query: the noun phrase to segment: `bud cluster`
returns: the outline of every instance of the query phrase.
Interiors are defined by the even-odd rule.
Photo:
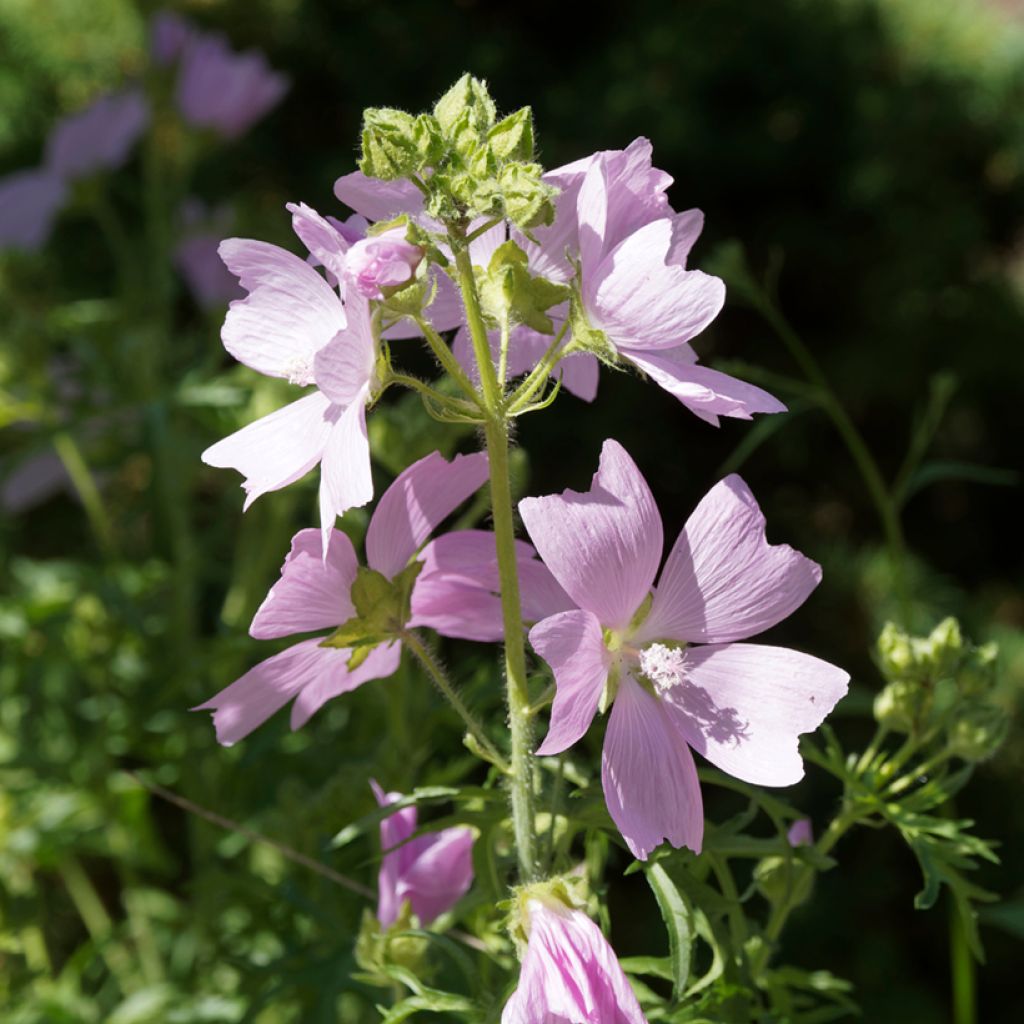
[[[445,223],[467,221],[475,217],[504,218],[524,231],[553,222],[555,188],[541,181],[542,167],[534,161],[534,129],[531,109],[526,106],[500,120],[485,83],[466,73],[439,100],[430,114],[413,115],[393,108],[369,108],[364,115],[360,169],[368,177],[388,181],[406,178],[417,182],[425,192],[427,214]]]
[[[950,753],[968,761],[981,761],[993,755],[1005,739],[1009,724],[1006,712],[993,698],[996,682],[998,647],[994,642],[976,646],[964,640],[957,620],[951,617],[939,623],[926,638],[911,636],[889,622],[880,634],[877,647],[879,666],[888,683],[875,699],[874,712],[877,721],[892,731],[918,734],[931,730],[943,732]]]

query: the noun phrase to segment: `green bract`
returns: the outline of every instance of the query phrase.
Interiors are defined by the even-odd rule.
[[[513,323],[522,323],[541,333],[553,334],[552,320],[545,314],[547,310],[569,297],[568,287],[529,274],[527,254],[513,241],[507,241],[496,249],[486,270],[478,272],[477,277],[481,301],[485,315],[499,325],[507,319]]]

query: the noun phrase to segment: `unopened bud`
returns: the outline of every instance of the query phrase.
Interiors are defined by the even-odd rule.
[[[345,256],[344,279],[357,293],[367,298],[378,299],[385,297],[381,289],[398,287],[410,281],[423,257],[423,249],[406,241],[404,228],[396,228],[378,235],[365,238],[355,243]]]
[[[995,688],[997,677],[997,662],[999,650],[997,643],[991,642],[980,646],[971,648],[961,663],[957,676],[957,681],[961,690],[965,695],[978,697],[987,695]]]
[[[897,679],[890,683],[876,696],[873,709],[876,720],[889,730],[899,732],[910,732],[920,720],[927,701],[927,693],[923,685],[911,679]]]
[[[1006,738],[1009,727],[1009,716],[1000,706],[979,701],[969,701],[960,706],[955,712],[949,727],[948,740],[950,751],[956,756],[971,762],[983,761],[994,755]]]
[[[893,623],[887,622],[878,639],[877,646],[882,673],[888,680],[893,681],[905,676],[912,671],[916,663],[911,638]]]
[[[935,677],[952,676],[959,663],[964,646],[959,623],[954,617],[948,617],[938,624],[928,637],[927,644],[930,667]]]
[[[362,154],[359,163],[360,170],[369,177],[386,180],[408,177],[420,170],[424,163],[422,129],[417,127],[417,118],[403,111],[389,108],[370,108],[365,111],[362,138]]]
[[[760,860],[754,870],[753,879],[758,891],[772,904],[785,903],[790,906],[796,906],[806,901],[810,894],[813,884],[815,872],[810,865],[794,857],[772,856]]]

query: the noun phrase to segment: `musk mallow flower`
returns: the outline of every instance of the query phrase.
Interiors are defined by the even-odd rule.
[[[264,661],[195,710],[212,710],[218,741],[228,746],[240,740],[294,698],[290,727],[298,730],[329,699],[355,689],[371,679],[390,677],[398,668],[402,645],[396,640],[383,641],[353,660],[353,648],[324,646],[325,634],[301,641]],[[484,453],[456,457],[450,464],[436,451],[408,467],[382,495],[369,522],[366,537],[366,555],[369,568],[390,582],[403,571],[437,525],[488,479],[487,459]],[[361,567],[349,537],[335,529],[329,545],[315,529],[303,529],[295,535],[277,581],[255,614],[249,632],[255,639],[275,639],[297,634],[333,631],[357,616],[352,591]]]
[[[424,255],[422,249],[406,240],[404,228],[398,227],[377,235],[364,238],[352,245],[345,257],[343,273],[347,284],[366,299],[384,299],[382,288],[398,286],[409,283]]]
[[[403,905],[407,903],[422,927],[428,926],[439,916],[452,908],[470,888],[474,875],[472,863],[473,831],[466,826],[458,826],[413,837],[418,825],[416,806],[406,806],[380,821],[380,836],[383,853],[378,879],[378,900],[377,917],[382,927],[388,928],[402,916]],[[403,794],[384,791],[374,779],[369,782],[379,807],[386,807],[400,800]]]
[[[265,375],[282,378],[299,387],[316,386],[311,393],[245,427],[207,449],[201,457],[209,465],[238,470],[244,477],[245,509],[260,495],[293,483],[319,463],[321,467],[319,502],[324,551],[326,555],[335,518],[350,508],[366,504],[373,496],[365,412],[376,384],[376,348],[367,301],[355,299],[345,306],[324,278],[298,256],[276,246],[255,240],[228,239],[218,248],[222,259],[249,295],[231,304],[221,334],[226,350],[239,361]]]
[[[518,985],[503,1009],[501,1024],[648,1024],[613,950],[597,926],[583,911],[571,908],[556,898],[530,897],[525,900],[524,927],[528,937]]]
[[[663,550],[663,525],[646,482],[627,452],[615,441],[606,442],[590,490],[523,499],[518,509],[540,557],[578,607],[540,621],[530,632],[531,646],[553,669],[557,686],[548,733],[537,754],[557,754],[580,740],[599,711],[611,706],[602,759],[602,781],[609,813],[634,855],[643,860],[664,840],[700,852],[703,833],[702,801],[692,749],[732,776],[756,784],[785,787],[803,776],[797,736],[816,728],[847,690],[849,674],[825,661],[784,648],[739,642],[780,622],[800,606],[821,579],[820,567],[790,547],[767,544],[763,517],[751,492],[737,475],[727,477],[708,492],[685,524],[654,586]]]

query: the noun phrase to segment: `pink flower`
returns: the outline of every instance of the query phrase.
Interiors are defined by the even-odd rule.
[[[787,842],[792,847],[796,847],[804,845],[811,845],[814,841],[812,824],[809,818],[802,818],[795,821],[791,826],[787,832]]]
[[[320,646],[324,636],[303,640],[261,663],[195,710],[212,710],[218,741],[226,745],[236,743],[294,698],[290,726],[298,730],[328,700],[373,679],[391,676],[398,668],[402,646],[397,641],[380,644],[355,668],[349,668],[351,649]],[[407,566],[434,528],[488,478],[486,455],[458,456],[449,464],[436,452],[406,468],[382,496],[369,523],[366,539],[367,565],[390,579]],[[360,565],[348,536],[334,529],[329,549],[318,530],[306,529],[296,534],[281,570],[281,579],[273,586],[253,619],[249,634],[260,640],[335,629],[356,615],[350,594]]]
[[[602,778],[608,810],[633,854],[642,860],[664,840],[700,852],[703,830],[702,801],[691,747],[730,775],[755,784],[785,787],[803,777],[797,735],[815,729],[847,690],[848,674],[824,661],[788,649],[735,642],[774,626],[800,606],[820,580],[820,567],[790,547],[766,543],[764,518],[746,484],[735,474],[720,482],[703,498],[683,528],[652,591],[663,550],[662,524],[647,484],[624,448],[607,440],[590,491],[524,499],[518,509],[541,558],[578,607],[543,620],[530,631],[530,643],[554,670],[557,689],[549,731],[538,754],[557,754],[581,739],[597,712],[614,699],[604,743]]]
[[[647,1024],[636,997],[612,949],[598,928],[586,914],[553,900],[530,899],[527,904],[529,931],[527,950],[522,962],[519,984],[503,1010],[501,1024]]]
[[[414,805],[400,809],[380,822],[381,843],[384,853],[378,879],[378,919],[384,928],[391,926],[400,916],[403,904],[407,902],[423,928],[454,906],[469,889],[473,881],[472,850],[474,835],[469,827],[454,827],[412,838],[417,826],[417,810]],[[370,783],[379,806],[384,807],[401,799],[401,793],[385,793],[374,779]]]
[[[290,85],[287,77],[273,70],[259,51],[235,52],[220,34],[196,33],[183,41],[176,90],[176,103],[183,117],[189,124],[199,128],[207,128],[228,139],[236,139],[281,101]]]
[[[132,88],[119,93],[104,96],[85,109],[58,122],[48,138],[45,163],[48,168],[66,181],[76,180],[102,170],[114,170],[122,165],[149,123],[149,106],[140,89]]]
[[[385,298],[381,288],[400,286],[410,281],[423,257],[423,249],[406,241],[404,228],[396,228],[375,236],[367,237],[355,243],[347,253],[344,266],[344,276],[348,285],[365,298],[379,300]]]
[[[16,172],[0,180],[0,248],[9,248],[29,252],[37,251],[49,239],[57,215],[67,200],[68,191],[66,183],[54,172],[46,169],[35,169]]]
[[[184,202],[180,211],[183,233],[174,250],[174,262],[198,306],[204,309],[226,306],[231,300],[244,298],[244,293],[239,284],[220,258],[218,248],[231,215],[224,207],[212,211],[201,201],[193,197]]]
[[[325,555],[336,515],[368,502],[373,494],[365,412],[375,382],[376,344],[371,330],[369,309],[365,300],[350,303],[347,309],[325,280],[298,256],[265,242],[229,238],[218,248],[222,259],[249,295],[231,304],[222,331],[223,346],[239,361],[265,375],[283,378],[300,387],[316,384],[314,392],[245,427],[204,451],[202,458],[208,465],[235,468],[245,476],[246,508],[261,494],[292,484],[319,463],[321,467],[319,502]]]
[[[188,43],[199,32],[191,22],[174,11],[162,10],[154,15],[150,23],[150,53],[155,64],[160,67],[166,67],[178,59]]]

